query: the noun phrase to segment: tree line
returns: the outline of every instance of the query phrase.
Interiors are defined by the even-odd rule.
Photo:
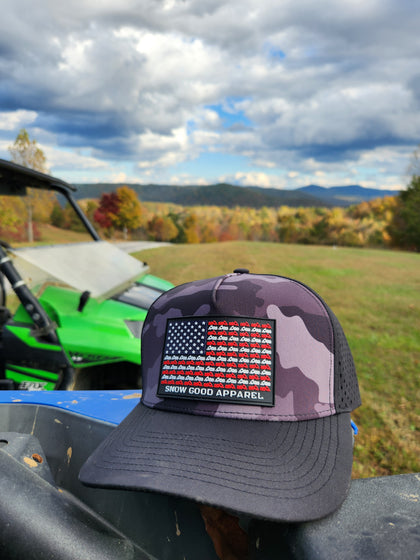
[[[81,200],[80,204],[90,220],[104,237],[163,241],[175,243],[207,243],[236,240],[281,242],[362,247],[394,247],[416,251],[420,251],[420,169],[414,168],[411,180],[406,190],[401,191],[397,196],[380,198],[344,208],[293,207],[261,208],[202,206],[185,207],[169,203],[140,202],[135,191],[128,186],[117,187],[115,191],[102,194],[99,199]],[[32,192],[27,203],[13,197],[0,197],[0,238],[6,237],[12,241],[24,241],[28,239],[30,228],[35,238],[40,236],[38,223],[50,223],[59,228],[78,231],[80,225],[71,207],[61,206],[53,193],[38,192]],[[23,129],[10,150],[13,160],[41,171],[46,171],[45,157]],[[416,151],[412,161],[420,160]],[[27,227],[30,219],[31,228]]]
[[[119,187],[113,192],[103,194],[99,200],[86,200],[81,202],[87,215],[104,236],[109,238],[120,237],[142,240],[151,240],[178,243],[206,243],[239,240],[383,248],[396,247],[416,251],[420,250],[420,177],[415,176],[406,190],[394,197],[386,197],[364,202],[345,208],[295,208],[284,206],[277,208],[264,207],[260,209],[239,207],[233,208],[214,206],[203,206],[185,207],[169,203],[141,203],[134,190],[127,186]],[[60,227],[62,223],[51,216],[51,222]],[[55,205],[54,210],[55,216],[59,216],[60,210]],[[67,220],[66,227],[71,228],[71,221]],[[60,214],[65,215],[67,209],[62,209]]]
[[[396,247],[412,250],[420,250],[420,178],[398,196],[381,198],[344,208],[295,208],[284,206],[277,208],[256,208],[207,206],[185,207],[169,203],[143,203],[139,201],[135,192],[128,186],[119,187],[111,193],[104,193],[99,200],[83,200],[79,203],[90,220],[103,237],[110,239],[150,240],[177,243],[206,243],[239,240],[381,248]],[[81,226],[70,206],[62,206],[49,194],[48,198],[33,200],[34,236],[40,238],[39,223],[48,223],[65,230],[81,231]],[[6,234],[10,240],[25,241],[27,229],[23,204],[19,199],[10,198],[5,208],[3,201],[0,211],[0,238]],[[7,217],[6,221],[2,219],[2,213]],[[405,204],[413,199],[415,203]]]

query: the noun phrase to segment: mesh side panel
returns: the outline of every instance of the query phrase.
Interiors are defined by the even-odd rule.
[[[328,309],[332,322],[334,334],[335,360],[334,397],[337,412],[351,411],[360,406],[361,402],[354,361],[346,338],[342,328],[338,320],[332,312]]]
[[[361,401],[358,383],[354,361],[346,338],[340,323],[337,318],[322,298],[314,291],[303,283],[293,280],[295,282],[300,284],[313,293],[324,306],[331,320],[333,329],[334,343],[334,399],[335,407],[337,412],[350,412],[361,405]]]

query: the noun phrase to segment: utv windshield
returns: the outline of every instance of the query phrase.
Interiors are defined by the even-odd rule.
[[[74,186],[54,177],[0,159],[0,210],[3,203],[3,214],[6,215],[9,208],[10,214],[25,215],[27,210],[22,198],[29,199],[28,207],[32,207],[31,213],[38,216],[38,227],[42,232],[42,241],[47,243],[43,245],[16,248],[13,240],[3,236],[3,240],[10,244],[9,252],[13,254],[16,268],[29,288],[39,295],[48,284],[65,285],[81,292],[88,291],[94,297],[100,300],[109,298],[120,293],[133,284],[135,280],[148,271],[148,267],[113,244],[101,240],[85,213],[88,208],[88,201],[77,201],[73,196],[76,190]],[[45,217],[41,213],[50,206],[55,210],[54,220],[52,212]]]
[[[11,250],[15,258],[15,265],[22,277],[29,287],[39,293],[45,285],[50,284],[66,285],[81,292],[89,291],[92,296],[100,300],[108,298],[126,289],[140,276],[148,270],[147,266],[114,245],[104,241],[91,241],[93,242],[20,248]]]

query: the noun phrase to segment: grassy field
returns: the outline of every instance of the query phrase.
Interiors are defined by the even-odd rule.
[[[361,407],[352,414],[360,430],[355,445],[354,478],[414,472],[420,471],[420,278],[420,255],[412,253],[357,249],[264,243],[228,242],[219,244],[197,245],[176,245],[142,252],[136,256],[150,264],[153,273],[177,284],[191,280],[227,273],[238,267],[248,268],[251,272],[280,274],[301,280],[319,293],[339,318],[348,339],[356,364],[363,402]]]

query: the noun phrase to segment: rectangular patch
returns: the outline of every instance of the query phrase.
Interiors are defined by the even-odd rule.
[[[157,393],[159,397],[183,398],[224,403],[249,404],[264,406],[274,406],[275,320],[240,317],[190,317],[169,319],[167,325],[164,350]]]

